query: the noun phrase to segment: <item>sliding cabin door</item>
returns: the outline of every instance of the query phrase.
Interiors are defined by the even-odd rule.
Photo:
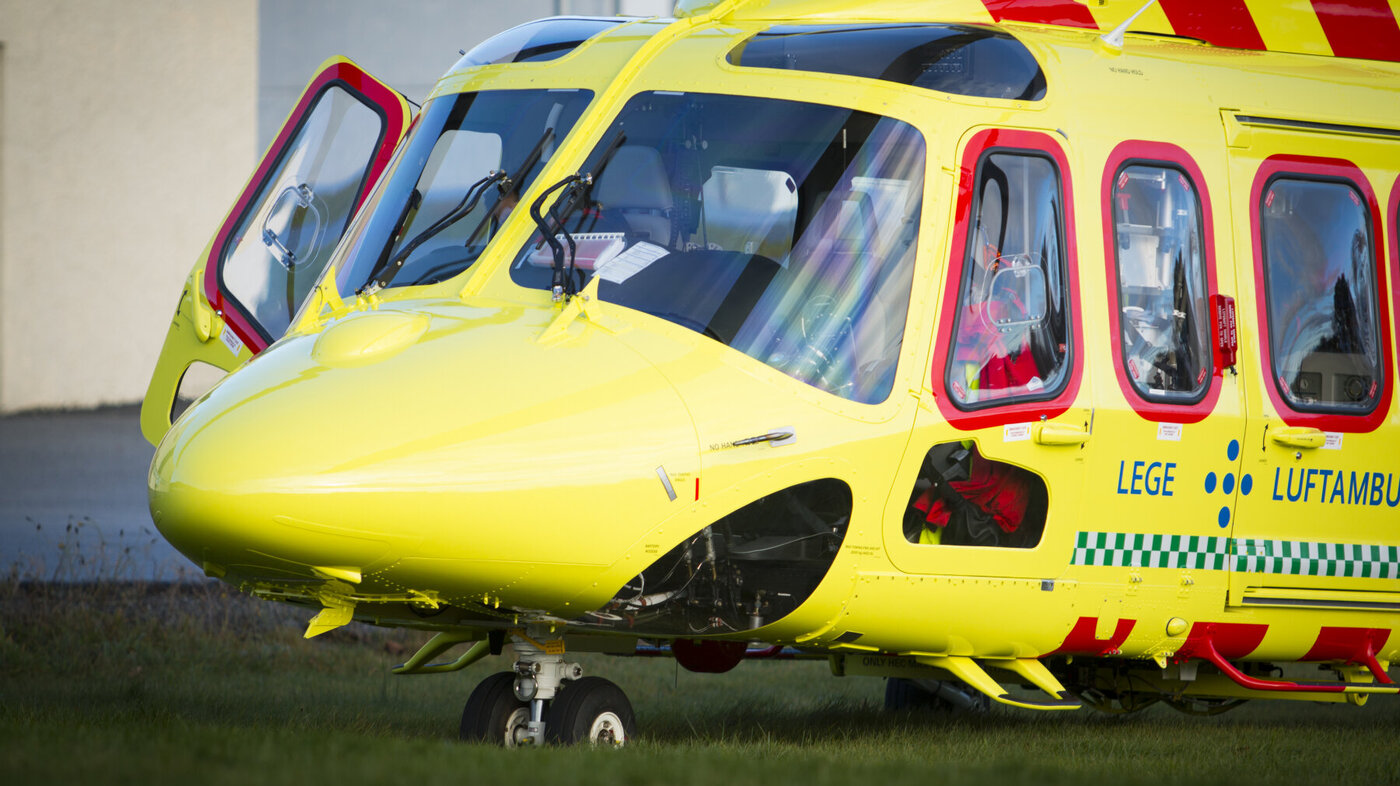
[[[1226,113],[1240,291],[1241,378],[1246,386],[1250,411],[1238,475],[1232,481],[1237,511],[1231,526],[1234,548],[1229,601],[1234,606],[1396,611],[1400,609],[1400,420],[1395,393],[1395,336],[1385,257],[1396,216],[1382,214],[1393,198],[1400,152],[1400,135],[1362,128],[1353,134],[1339,127]]]

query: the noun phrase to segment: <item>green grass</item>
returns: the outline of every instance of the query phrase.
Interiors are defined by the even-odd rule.
[[[1193,719],[1159,706],[1127,718],[1078,713],[1039,714],[999,707],[986,716],[960,720],[934,714],[891,714],[881,710],[882,682],[871,678],[832,678],[823,663],[748,662],[726,676],[678,672],[671,660],[579,656],[587,671],[620,683],[633,701],[643,735],[626,750],[550,749],[510,751],[455,741],[462,702],[478,679],[509,664],[495,657],[458,674],[396,677],[386,670],[407,657],[423,636],[355,625],[308,642],[300,638],[306,612],[252,600],[213,584],[154,588],[128,584],[26,585],[0,583],[0,784],[92,783],[181,784],[512,782],[639,784],[827,783],[848,786],[902,782],[935,784],[1202,783],[1355,784],[1400,783],[1400,700],[1375,698],[1367,707],[1256,702],[1223,716]]]

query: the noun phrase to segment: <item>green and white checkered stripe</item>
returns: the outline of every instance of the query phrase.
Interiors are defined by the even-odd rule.
[[[1312,576],[1331,576],[1390,579],[1400,578],[1400,547],[1261,539],[1241,539],[1236,542],[1233,570],[1239,572]]]
[[[1072,561],[1074,565],[1216,570],[1284,575],[1330,576],[1391,579],[1400,579],[1400,547],[1261,539],[1096,532],[1078,532]]]
[[[1225,570],[1228,566],[1230,539],[1225,537],[1162,535],[1096,532],[1078,532],[1072,565],[1173,568],[1182,569]]]

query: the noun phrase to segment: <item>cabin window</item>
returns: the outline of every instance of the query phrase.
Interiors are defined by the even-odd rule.
[[[924,179],[924,141],[919,131],[904,122],[844,108],[765,98],[698,94],[644,93],[631,99],[581,168],[594,182],[564,213],[554,249],[538,231],[519,252],[511,268],[512,279],[522,286],[549,290],[561,276],[575,293],[597,276],[599,298],[663,319],[720,342],[802,382],[842,398],[863,403],[883,402],[892,390],[908,310]]]
[[[1372,230],[1366,200],[1351,181],[1284,176],[1267,181],[1260,196],[1259,209],[1273,382],[1289,408],[1306,412],[1365,414],[1374,410],[1384,389],[1380,313]]]
[[[926,545],[1032,548],[1038,544],[1043,533],[1048,507],[1048,497],[1045,482],[1040,476],[1021,467],[982,456],[972,440],[935,445],[926,456],[910,496],[904,519],[904,534],[911,543]]]
[[[1118,294],[1119,332],[1123,369],[1136,392],[1145,399],[1167,403],[1193,404],[1205,394],[1211,377],[1206,278],[1200,205],[1192,183],[1181,170],[1153,163],[1134,163],[1118,169],[1111,194]]]
[[[951,350],[944,382],[956,407],[974,409],[1012,400],[1040,400],[1053,398],[1065,387],[1070,366],[1069,291],[1063,240],[1063,213],[1060,181],[1053,161],[1035,153],[991,150],[979,161]]]
[[[625,20],[617,18],[559,17],[526,23],[500,33],[477,45],[458,61],[453,70],[474,66],[527,62],[542,62],[557,59],[567,55],[591,37],[622,24]]]
[[[965,96],[1034,101],[1045,97],[1046,79],[1036,60],[1021,42],[1002,31],[975,26],[953,25],[850,25],[846,26],[776,26],[749,39],[729,53],[728,62],[745,67],[793,70],[856,76]]]

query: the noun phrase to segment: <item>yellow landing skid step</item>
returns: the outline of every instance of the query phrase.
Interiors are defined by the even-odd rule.
[[[488,640],[480,639],[481,633],[474,631],[467,632],[440,632],[423,645],[408,661],[392,668],[391,672],[398,675],[443,673],[460,670],[480,660],[490,653],[490,644]],[[449,662],[427,663],[432,659],[458,644],[474,640],[476,642],[458,658]]]
[[[987,664],[994,667],[1012,671],[1044,692],[1048,699],[1014,697],[976,661],[968,657],[913,654],[919,664],[948,671],[961,680],[994,700],[1007,705],[1036,710],[1073,710],[1083,706],[1079,700],[1065,697],[1065,689],[1040,661],[1032,658],[1015,658],[988,660]]]

